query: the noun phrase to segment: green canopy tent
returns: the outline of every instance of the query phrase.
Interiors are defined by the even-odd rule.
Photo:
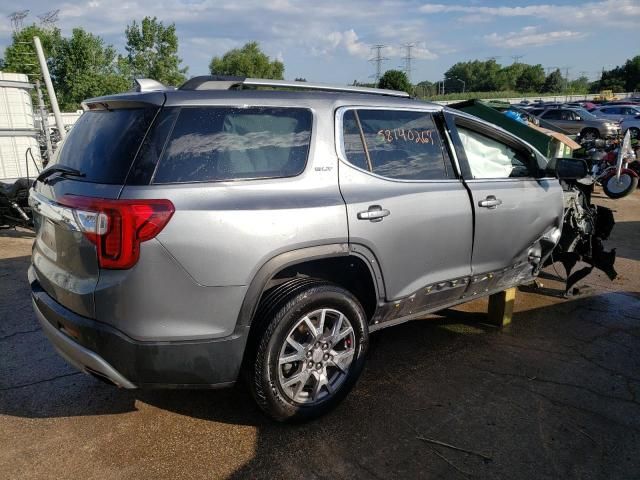
[[[511,118],[505,115],[499,110],[492,107],[490,102],[474,99],[453,104],[448,105],[448,107],[459,110],[482,119],[498,126],[522,139],[532,145],[542,153],[549,158],[571,156],[571,149],[566,147],[560,140]],[[495,107],[507,109],[509,104],[501,102]]]

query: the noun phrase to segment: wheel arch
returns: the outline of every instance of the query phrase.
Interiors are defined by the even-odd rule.
[[[249,285],[239,312],[237,324],[243,326],[251,325],[263,294],[273,287],[291,278],[306,276],[333,282],[349,290],[362,304],[370,320],[378,305],[385,297],[384,283],[377,259],[369,249],[363,246],[341,243],[312,246],[285,252],[274,256],[259,268]],[[356,281],[361,279],[364,274],[364,282]]]

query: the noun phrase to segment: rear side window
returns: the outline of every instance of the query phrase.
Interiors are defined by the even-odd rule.
[[[343,116],[343,146],[346,159],[353,165],[381,176],[393,179],[416,180],[439,180],[448,178],[447,167],[448,158],[441,141],[438,129],[431,114],[424,112],[393,110],[377,110],[355,109],[346,111]]]
[[[64,165],[80,170],[85,176],[74,179],[97,183],[114,184],[123,184],[132,163],[141,144],[146,132],[157,112],[157,108],[135,108],[131,109],[99,110],[84,112],[68,134],[63,144],[52,163]]]
[[[247,179],[270,178],[296,176],[304,170],[308,155],[311,136],[312,114],[308,109],[264,107],[247,108],[227,107],[190,107],[181,109],[154,176],[152,183],[204,182]]]

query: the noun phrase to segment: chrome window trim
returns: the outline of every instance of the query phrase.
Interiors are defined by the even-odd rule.
[[[346,112],[352,110],[373,110],[396,111],[406,111],[432,114],[442,112],[443,108],[435,106],[415,107],[374,106],[362,105],[350,105],[340,107],[336,110],[334,126],[334,140],[336,151],[339,161],[349,167],[378,179],[390,182],[411,184],[434,183],[460,183],[460,179],[454,178],[447,178],[435,180],[429,179],[422,180],[400,179],[389,178],[361,168],[353,164],[347,160],[346,153],[344,149],[343,133],[343,117]],[[443,155],[443,164],[446,161]],[[443,142],[447,140],[440,138]]]

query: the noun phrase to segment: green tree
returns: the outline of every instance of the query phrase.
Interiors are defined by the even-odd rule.
[[[55,73],[55,86],[61,109],[66,110],[74,110],[80,107],[80,102],[87,98],[121,92],[128,90],[131,85],[130,79],[118,69],[117,54],[114,48],[110,45],[105,45],[103,39],[88,32],[81,28],[74,28],[71,38],[63,38],[52,62],[52,69]]]
[[[481,92],[498,90],[500,83],[499,75],[502,67],[493,59],[486,61],[479,61],[459,62],[450,67],[445,74],[445,85],[454,84],[454,79],[459,79],[465,82],[465,87],[467,91],[477,91]]]
[[[543,88],[543,92],[548,93],[558,93],[562,92],[565,82],[559,69],[554,70],[546,77]]]
[[[127,65],[133,78],[151,78],[167,85],[178,85],[184,82],[186,78],[187,68],[179,67],[182,61],[178,55],[178,41],[175,24],[165,25],[155,17],[145,17],[139,25],[136,21],[126,27],[125,31],[127,56],[120,60],[120,66],[123,70]]]
[[[285,68],[283,63],[277,60],[272,60],[265,54],[261,50],[257,42],[251,42],[246,44],[241,48],[236,48],[227,52],[221,57],[213,57],[209,65],[209,69],[212,75],[227,75],[256,78],[275,79],[283,79],[284,70]]]
[[[426,80],[420,82],[415,85],[415,92],[418,97],[430,97],[435,95],[438,93],[436,84],[432,82]]]
[[[515,89],[520,92],[540,92],[543,88],[545,81],[545,75],[544,68],[539,64],[535,65],[526,65],[525,67],[516,81]]]
[[[8,72],[23,73],[29,75],[31,80],[41,77],[41,69],[37,57],[32,37],[37,36],[40,38],[49,68],[59,49],[62,39],[59,28],[45,29],[35,24],[32,24],[13,34],[12,39],[12,43],[5,49],[4,60],[5,64],[3,69]],[[51,72],[53,77],[55,73]]]
[[[586,76],[582,76],[570,82],[569,83],[569,91],[573,94],[583,94],[588,92],[591,83]]]
[[[380,79],[378,83],[378,88],[389,89],[391,90],[404,91],[408,93],[412,93],[412,87],[408,79],[406,74],[402,71],[396,70],[387,70]]]

